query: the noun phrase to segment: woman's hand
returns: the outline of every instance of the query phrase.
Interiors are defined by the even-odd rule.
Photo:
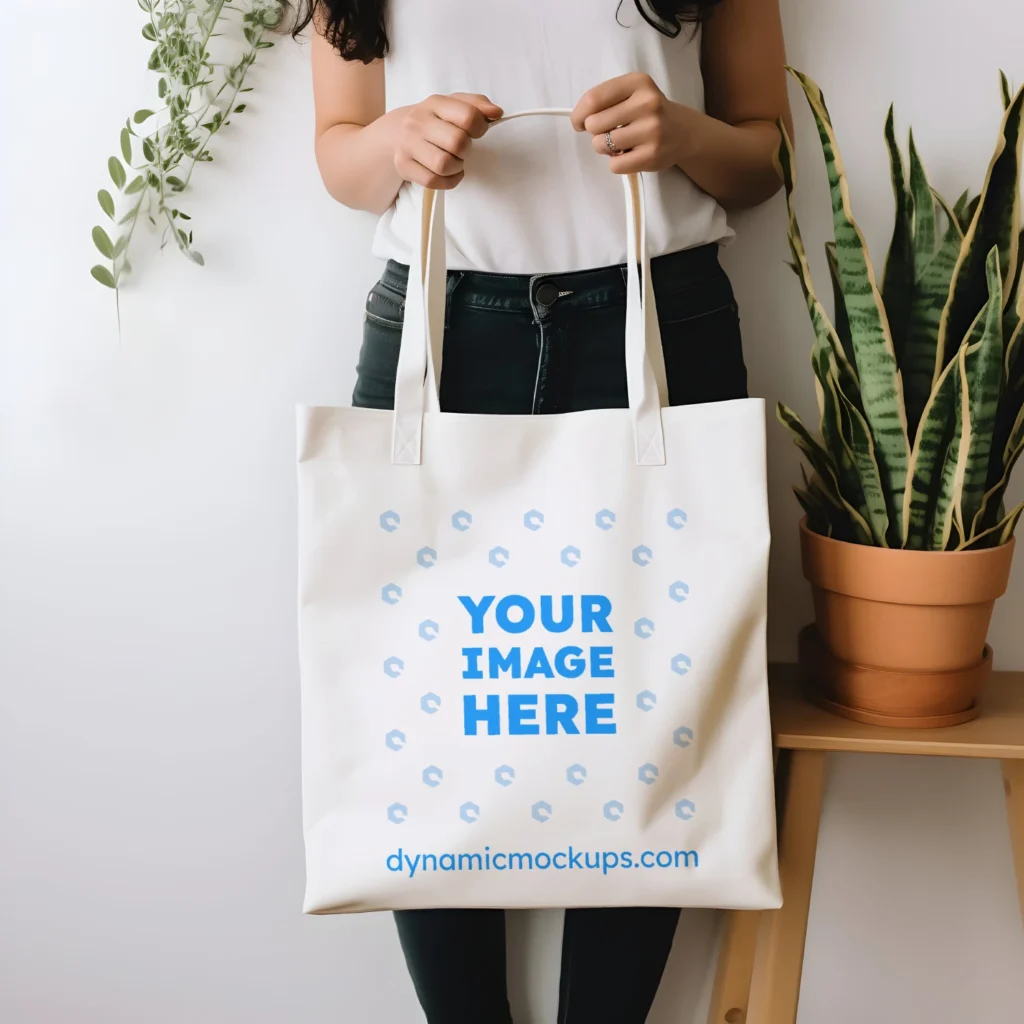
[[[473,139],[483,137],[491,121],[501,117],[503,111],[485,96],[459,93],[450,95],[436,95],[405,109],[397,134],[394,156],[395,169],[404,181],[414,182],[432,189],[453,189],[464,178],[464,160]]]
[[[585,131],[592,135],[594,151],[610,158],[610,170],[620,174],[661,171],[681,163],[685,157],[690,121],[700,115],[692,109],[668,100],[650,76],[640,73],[630,73],[607,81],[589,90],[579,101],[572,113],[572,122],[577,131]]]

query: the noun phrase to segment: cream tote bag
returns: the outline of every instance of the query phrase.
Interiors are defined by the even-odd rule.
[[[514,908],[640,905],[762,909],[780,906],[765,646],[768,528],[763,401],[750,400],[665,408],[661,344],[646,243],[643,182],[625,178],[629,260],[625,350],[630,408],[529,417],[441,413],[438,401],[445,299],[444,192],[422,193],[422,244],[409,276],[394,411],[302,407],[298,410],[299,576],[303,800],[308,914],[443,907]]]

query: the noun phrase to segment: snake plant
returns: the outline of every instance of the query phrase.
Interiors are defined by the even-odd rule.
[[[836,239],[826,245],[835,303],[831,320],[816,293],[793,205],[795,170],[792,145],[784,127],[778,165],[787,198],[792,266],[800,281],[816,337],[811,356],[820,416],[819,437],[812,434],[789,408],[779,403],[778,418],[792,433],[809,467],[796,493],[813,531],[845,541],[885,547],[940,551],[992,547],[1010,540],[1024,505],[1006,511],[1004,500],[1010,474],[1024,447],[1024,236],[1021,232],[1020,176],[1024,122],[1024,88],[1013,96],[1003,75],[1004,114],[998,142],[980,195],[971,200],[967,192],[951,206],[930,185],[911,132],[906,162],[896,140],[892,107],[885,128],[895,196],[895,227],[880,283],[851,209],[849,186],[822,91],[810,78],[791,69],[811,106],[827,168]]]

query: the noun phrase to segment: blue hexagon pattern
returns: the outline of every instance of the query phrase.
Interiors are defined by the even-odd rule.
[[[653,692],[649,690],[645,690],[638,693],[636,699],[636,705],[641,711],[648,712],[652,710],[657,703],[657,695]]]
[[[432,548],[428,546],[419,549],[416,556],[418,564],[422,567],[427,568],[431,568],[435,566],[437,562],[437,552]]]
[[[603,509],[595,514],[595,522],[598,528],[607,531],[612,529],[616,521],[616,516],[614,512],[608,509]]]
[[[667,517],[667,523],[669,527],[675,530],[682,530],[685,526],[687,522],[687,515],[682,509],[676,508],[668,512]]]
[[[567,769],[566,774],[567,781],[575,786],[581,786],[587,777],[587,770],[582,764],[573,764]]]
[[[441,783],[443,779],[443,771],[436,766],[431,765],[424,769],[422,773],[422,782],[429,787],[434,788],[438,787]]]
[[[383,670],[385,674],[391,678],[398,678],[404,670],[404,662],[401,658],[395,657],[389,657],[383,664]]]
[[[389,510],[382,513],[379,518],[379,521],[381,529],[390,533],[397,530],[401,521],[399,513]]]
[[[692,666],[691,659],[686,655],[681,653],[674,656],[671,661],[671,667],[673,672],[679,675],[686,675],[690,670]]]
[[[453,528],[461,532],[466,532],[471,526],[473,519],[471,514],[464,510],[460,510],[452,515],[452,524]]]
[[[459,814],[463,821],[472,824],[479,820],[480,814],[480,809],[478,805],[472,802],[466,802],[460,808]]]
[[[653,552],[647,545],[640,545],[633,549],[632,556],[634,563],[640,566],[645,566],[650,565],[653,558]]]
[[[683,820],[690,820],[694,815],[696,810],[695,805],[690,801],[685,799],[677,802],[675,806],[675,812],[678,817]]]
[[[537,531],[541,528],[545,520],[543,513],[535,509],[525,512],[524,519],[524,525],[528,530]]]
[[[495,769],[494,776],[497,783],[503,787],[507,787],[511,785],[515,778],[515,769],[508,765],[501,765]]]
[[[638,777],[640,782],[650,786],[655,782],[659,775],[659,770],[657,766],[651,763],[646,763],[638,768]]]
[[[395,824],[400,824],[407,820],[408,814],[408,808],[404,805],[400,803],[394,803],[387,808],[387,816],[390,821]]]
[[[421,697],[420,702],[421,709],[428,714],[433,714],[437,712],[441,704],[441,697],[431,691]]]
[[[396,605],[402,597],[402,589],[398,584],[391,583],[384,586],[381,591],[382,601],[390,605]]]
[[[581,553],[580,549],[571,545],[563,548],[560,556],[562,563],[571,568],[577,566],[581,560]]]
[[[676,746],[684,749],[689,747],[694,739],[694,733],[690,728],[683,726],[676,729],[673,734],[673,741]]]
[[[611,800],[606,803],[603,808],[603,813],[605,818],[613,822],[621,820],[624,810],[624,805],[620,802],[616,800]]]
[[[537,821],[542,823],[547,821],[551,818],[553,810],[551,805],[544,801],[539,801],[531,806],[531,816]]]
[[[423,640],[430,641],[437,639],[440,629],[439,624],[432,620],[428,619],[421,622],[418,628],[419,635]]]
[[[653,621],[645,617],[637,620],[634,625],[634,631],[637,636],[642,639],[648,639],[655,633],[655,625]]]
[[[510,557],[510,553],[506,548],[498,546],[491,549],[488,556],[490,564],[498,568],[503,568],[508,564]]]

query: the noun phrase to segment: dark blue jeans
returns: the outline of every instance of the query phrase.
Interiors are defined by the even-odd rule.
[[[624,266],[575,273],[527,276],[450,272],[440,398],[442,409],[457,412],[504,414],[548,414],[627,405],[624,352],[625,302]],[[558,1024],[644,1024],[670,952],[679,913],[678,908],[569,909],[566,914],[562,953]],[[747,393],[737,309],[729,280],[719,264],[716,245],[658,257],[652,263],[670,402],[676,405],[741,398]],[[511,1024],[506,987],[504,911],[435,909],[397,912],[395,918],[409,970],[429,1024]],[[408,268],[391,262],[369,295],[353,405],[378,408],[392,408]]]

